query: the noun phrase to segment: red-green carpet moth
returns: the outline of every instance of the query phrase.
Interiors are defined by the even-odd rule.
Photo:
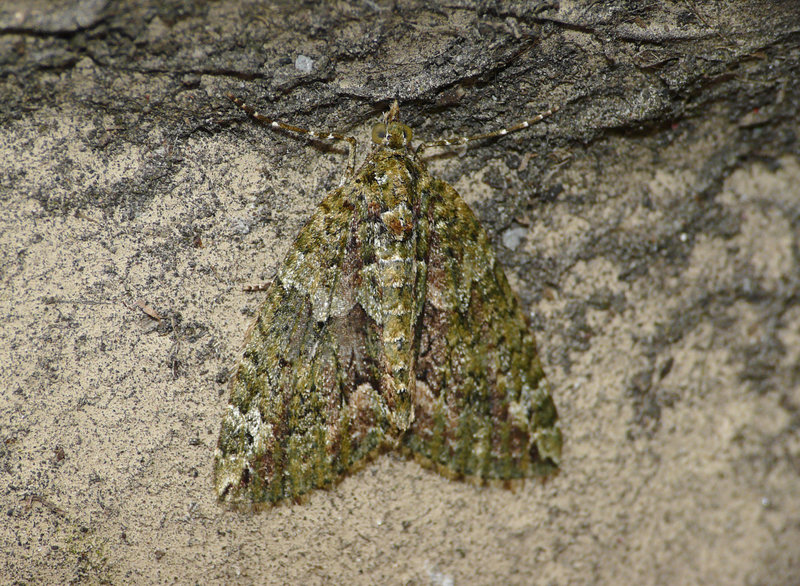
[[[355,170],[355,139],[341,135],[315,133],[266,118],[234,98],[245,111],[270,125],[323,138],[349,141],[351,154],[344,182],[324,198],[294,242],[267,291],[266,298],[246,339],[242,358],[234,377],[215,456],[214,481],[219,501],[236,505],[266,504],[297,498],[314,489],[329,486],[382,451],[398,449],[449,477],[505,481],[554,473],[558,467],[562,441],[557,415],[533,336],[516,294],[511,290],[486,233],[471,210],[450,185],[430,175],[419,153],[425,147],[464,143],[525,128],[551,112],[504,130],[481,136],[424,143],[416,150],[411,146],[412,130],[400,121],[396,101],[372,133],[373,148],[359,169]]]

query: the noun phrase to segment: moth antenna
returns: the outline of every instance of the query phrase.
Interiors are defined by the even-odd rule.
[[[342,185],[355,173],[355,161],[357,142],[356,138],[333,132],[321,132],[308,129],[285,123],[274,119],[259,112],[229,92],[226,96],[251,117],[272,127],[308,136],[313,139],[317,139],[335,141],[347,141],[349,150],[348,164],[344,175],[339,184]]]
[[[527,128],[536,123],[537,123],[550,116],[559,110],[559,106],[555,106],[529,119],[524,120],[510,127],[487,133],[469,136],[465,136],[424,142],[419,145],[416,151],[417,154],[421,154],[424,149],[434,147],[455,146],[464,145],[476,141],[502,136]]]

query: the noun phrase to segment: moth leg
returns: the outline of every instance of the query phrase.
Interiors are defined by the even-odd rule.
[[[271,284],[271,282],[267,283],[263,283],[255,285],[247,285],[242,287],[242,291],[247,292],[262,292],[267,290]]]
[[[342,186],[351,179],[352,179],[355,173],[356,153],[357,142],[355,137],[348,136],[342,138],[348,142],[349,153],[348,158],[348,164],[344,175],[340,181],[339,185]]]

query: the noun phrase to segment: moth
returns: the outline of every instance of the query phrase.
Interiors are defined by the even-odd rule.
[[[558,469],[562,442],[557,413],[528,321],[496,257],[487,234],[469,207],[450,185],[430,175],[420,154],[425,147],[458,144],[527,127],[551,112],[508,129],[475,137],[425,143],[414,150],[411,129],[401,122],[396,101],[372,132],[372,149],[359,169],[354,171],[355,139],[332,133],[323,138],[347,140],[352,148],[345,181],[322,200],[278,269],[245,342],[242,357],[231,383],[230,400],[223,418],[214,465],[214,484],[220,502],[235,505],[258,505],[298,499],[314,489],[328,487],[382,452],[396,449],[450,478],[504,481],[551,474]],[[230,96],[245,112],[274,126],[319,137],[323,136],[269,119]]]

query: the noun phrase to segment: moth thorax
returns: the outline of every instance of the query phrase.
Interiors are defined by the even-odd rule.
[[[410,145],[413,133],[411,128],[400,122],[392,121],[387,125],[380,122],[373,127],[372,134],[372,141],[376,144],[381,145],[385,145],[393,149],[400,149]]]

